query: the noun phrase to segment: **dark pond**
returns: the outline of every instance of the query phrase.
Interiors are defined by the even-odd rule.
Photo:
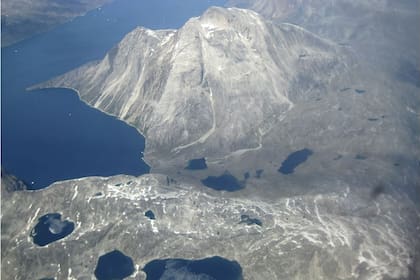
[[[281,166],[278,170],[280,173],[285,174],[289,174],[293,173],[296,167],[306,161],[313,153],[314,152],[309,149],[306,148],[292,153],[287,157],[285,161],[283,161]]]
[[[241,189],[244,188],[244,183],[239,182],[236,177],[228,173],[226,173],[220,176],[210,176],[203,180],[200,181],[206,186],[219,191],[223,190],[233,192]]]
[[[125,255],[121,251],[115,250],[99,257],[98,262],[96,268],[94,272],[95,277],[99,280],[124,279],[129,276],[135,272],[134,264],[131,258]]]
[[[194,159],[190,160],[186,168],[184,169],[191,170],[198,170],[207,169],[207,166],[205,158],[201,158],[197,159]]]
[[[241,219],[240,223],[242,223],[248,225],[255,225],[253,224],[260,226],[262,226],[262,224],[261,220],[260,220],[256,218],[252,218],[248,215],[241,215]]]
[[[206,1],[186,0],[179,1],[167,0],[142,1],[134,0],[116,0],[100,9],[95,10],[66,24],[60,26],[48,32],[2,49],[1,56],[1,114],[2,152],[1,159],[3,168],[28,183],[31,189],[43,188],[55,181],[93,175],[106,176],[118,174],[140,175],[149,172],[149,167],[141,160],[141,153],[144,149],[144,138],[135,130],[124,123],[90,108],[80,101],[74,93],[68,90],[50,90],[31,92],[26,92],[25,88],[63,73],[92,60],[101,58],[130,31],[140,25],[151,28],[178,28],[191,17],[200,15],[205,9],[212,5],[223,5],[225,1],[217,0]]]
[[[39,218],[37,223],[30,233],[34,243],[40,246],[44,246],[53,242],[61,239],[67,236],[72,233],[75,227],[73,222],[67,221],[61,221],[61,215],[57,213],[49,213]]]
[[[155,218],[155,215],[153,211],[149,210],[145,212],[145,216],[152,220],[156,219]]]
[[[355,89],[355,92],[359,94],[362,94],[366,92],[365,90],[357,89]]]
[[[263,169],[258,169],[260,170],[256,170],[255,178],[256,177],[257,178],[261,178],[262,175],[264,171]]]
[[[145,265],[143,270],[147,275],[147,280],[170,279],[178,280],[179,279],[203,279],[226,280],[238,280],[243,279],[242,274],[242,269],[238,262],[234,261],[230,261],[220,257],[216,256],[199,260],[172,259],[154,260]]]

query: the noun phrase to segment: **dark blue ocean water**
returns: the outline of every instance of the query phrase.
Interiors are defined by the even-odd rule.
[[[29,184],[30,188],[36,189],[45,187],[55,181],[94,175],[105,176],[120,174],[140,175],[149,171],[149,167],[141,160],[141,153],[144,149],[144,138],[133,128],[86,105],[79,100],[75,93],[69,90],[57,89],[30,92],[24,91],[27,87],[66,72],[89,61],[102,58],[109,49],[120,41],[124,35],[139,25],[154,29],[165,28],[178,28],[191,17],[200,15],[210,5],[224,5],[224,0],[199,1],[193,0],[156,0],[152,1],[142,0],[115,0],[114,2],[45,33],[8,47],[2,48],[1,61],[2,70],[1,74],[2,160],[2,167],[7,171],[14,174]]]

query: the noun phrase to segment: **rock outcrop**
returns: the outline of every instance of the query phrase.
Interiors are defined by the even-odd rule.
[[[269,203],[254,197],[241,198],[222,195],[218,192],[186,184],[168,183],[167,177],[160,175],[145,175],[138,178],[126,176],[103,178],[94,177],[55,183],[47,189],[36,191],[15,192],[2,207],[2,279],[92,279],[98,259],[101,255],[117,249],[133,259],[136,270],[129,279],[145,279],[145,274],[141,270],[150,260],[171,258],[200,259],[215,255],[239,262],[245,279],[385,279],[407,279],[412,274],[416,252],[415,243],[420,233],[419,221],[420,217],[413,204],[404,194],[391,191],[383,192],[373,199],[367,192],[354,192],[342,184],[340,192],[324,194],[310,194],[298,197],[284,197]],[[35,245],[30,237],[31,230],[37,224],[37,218],[51,212],[60,213],[64,219],[75,223],[75,230],[65,238],[42,247]],[[244,215],[256,219],[261,223],[243,223]],[[143,213],[151,209],[155,215],[155,220],[148,219]]]

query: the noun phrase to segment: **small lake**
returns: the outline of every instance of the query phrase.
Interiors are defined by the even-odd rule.
[[[203,279],[226,280],[243,280],[242,269],[238,262],[229,260],[216,256],[212,257],[199,260],[171,259],[154,260],[145,265],[143,270],[147,275],[147,280],[172,279]]]
[[[208,187],[218,191],[227,191],[232,192],[240,190],[244,188],[245,187],[245,183],[240,181],[235,177],[226,171],[225,173],[219,176],[208,176],[205,180],[201,180],[202,184],[203,184]]]
[[[49,213],[39,218],[37,223],[31,232],[31,236],[35,244],[39,246],[45,246],[51,243],[66,237],[72,233],[75,227],[74,223],[66,220],[62,221],[61,219],[61,215],[57,213]]]
[[[207,169],[207,166],[205,158],[200,158],[196,159],[193,159],[189,161],[187,167],[184,169],[191,170],[200,170]]]
[[[299,150],[292,153],[288,155],[288,157],[282,162],[281,167],[277,171],[285,175],[294,173],[296,167],[305,162],[313,153],[313,151],[309,149],[305,148],[306,149]]]
[[[155,220],[155,215],[153,211],[149,210],[148,210],[145,212],[145,216],[152,220]]]
[[[262,222],[261,220],[256,218],[252,218],[248,215],[243,214],[242,216],[241,214],[241,219],[240,223],[242,224],[251,225],[257,225],[261,227],[262,226]]]
[[[131,258],[127,256],[118,250],[114,250],[99,257],[97,265],[94,272],[95,277],[99,280],[122,279],[128,277],[134,273],[135,269],[134,264]]]
[[[30,92],[24,90],[28,87],[61,74],[92,60],[100,59],[129,32],[139,25],[154,29],[169,28],[180,28],[190,17],[199,15],[211,5],[222,6],[225,1],[216,0],[208,1],[185,0],[179,1],[164,0],[150,1],[126,0],[115,0],[114,2],[43,34],[2,49],[1,58],[2,70],[1,75],[2,159],[2,167],[27,183],[29,188],[36,189],[45,187],[56,181],[95,175],[100,176],[107,176],[119,174],[140,175],[149,172],[149,167],[141,159],[144,148],[144,138],[135,129],[120,121],[89,107],[79,100],[76,94],[70,90],[54,89]]]

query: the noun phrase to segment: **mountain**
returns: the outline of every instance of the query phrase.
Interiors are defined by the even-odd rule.
[[[321,96],[339,75],[344,75],[353,62],[346,49],[316,36],[297,26],[290,24],[275,24],[248,10],[211,8],[200,17],[191,19],[180,30],[164,30],[154,31],[142,28],[138,28],[129,34],[100,61],[91,63],[46,83],[41,87],[66,87],[75,89],[83,100],[92,106],[124,120],[138,129],[147,138],[146,158],[158,153],[160,157],[170,157],[189,148],[204,150],[205,155],[222,156],[235,151],[257,147],[261,142],[261,137],[298,102],[304,102]],[[268,119],[277,119],[268,124]],[[313,87],[317,88],[308,93]]]
[[[180,171],[191,158],[206,158],[210,168],[202,173],[189,172],[188,176],[201,180],[202,176],[218,174],[228,171],[238,178],[253,170],[263,170],[267,181],[254,183],[258,186],[264,185],[279,193],[277,168],[292,152],[307,148],[315,151],[311,157],[300,169],[301,176],[290,176],[281,180],[282,189],[295,191],[303,187],[309,176],[314,187],[335,186],[332,181],[347,182],[352,181],[351,185],[371,188],[384,183],[411,189],[418,183],[417,162],[420,157],[418,119],[420,104],[417,89],[413,84],[391,78],[362,57],[352,46],[342,46],[329,39],[324,39],[296,25],[268,20],[249,10],[234,8],[228,9],[213,7],[201,16],[190,20],[179,30],[152,30],[137,28],[130,33],[101,60],[90,63],[35,87],[65,87],[75,89],[83,101],[134,126],[146,137],[145,158],[154,172],[183,177],[189,171]]]

